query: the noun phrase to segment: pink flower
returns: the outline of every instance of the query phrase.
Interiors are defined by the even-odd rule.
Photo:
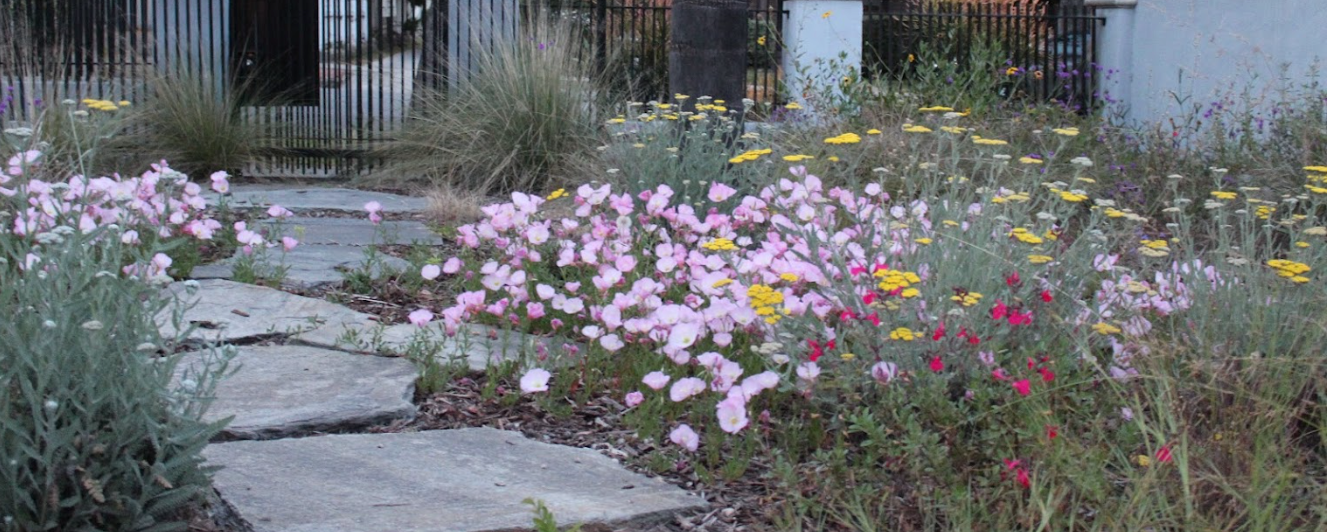
[[[429,264],[422,267],[420,273],[421,277],[426,280],[433,280],[440,276],[442,272],[442,270],[440,266],[433,264]]]
[[[707,387],[705,382],[698,378],[690,377],[677,380],[670,389],[670,399],[674,402],[680,402],[705,391]]]
[[[1159,462],[1163,463],[1167,463],[1172,462],[1173,458],[1172,453],[1168,445],[1163,445],[1156,453],[1156,458]]]
[[[528,319],[537,320],[545,316],[545,308],[542,303],[534,302],[527,302],[526,306]]]
[[[723,183],[718,182],[714,182],[711,187],[708,193],[708,199],[713,202],[723,202],[735,194],[737,190]]]
[[[599,339],[601,346],[611,352],[615,352],[623,348],[625,344],[617,334],[608,334]]]
[[[376,201],[370,201],[364,205],[364,209],[369,215],[370,221],[375,225],[380,223],[383,219],[381,215],[382,207],[380,203]]]
[[[442,268],[442,273],[453,274],[458,272],[463,263],[458,257],[452,257],[445,262]]]
[[[800,379],[810,382],[816,381],[821,371],[817,364],[814,362],[804,362],[796,367],[796,373]]]
[[[681,424],[671,432],[669,438],[671,442],[682,447],[691,452],[695,452],[699,444],[699,437],[692,428],[685,424]]]
[[[417,309],[409,314],[408,318],[411,323],[417,326],[424,326],[433,320],[435,316],[429,309]]]
[[[271,205],[267,211],[268,216],[277,219],[286,219],[294,216],[294,213],[287,209],[279,205]]]
[[[654,371],[644,376],[642,382],[652,389],[657,391],[665,387],[671,379],[671,377],[660,371]]]
[[[940,356],[936,354],[931,360],[929,366],[932,372],[940,372],[944,370],[944,364]]]
[[[214,191],[220,194],[228,194],[230,190],[228,180],[229,175],[223,171],[219,171],[210,175],[211,187]]]
[[[891,362],[881,361],[872,366],[871,371],[872,377],[882,384],[887,384],[892,380],[897,377],[897,366]]]
[[[720,428],[726,432],[734,434],[746,427],[749,423],[746,407],[740,396],[731,396],[717,404],[716,409],[717,416],[719,420]]]
[[[288,252],[293,250],[297,247],[299,242],[294,238],[287,236],[281,238],[283,249],[284,251]]]
[[[548,382],[551,377],[549,372],[540,368],[533,368],[528,371],[520,378],[520,388],[525,393],[535,393],[548,391]]]
[[[1012,383],[1013,388],[1022,396],[1026,396],[1030,394],[1030,380],[1024,379]]]
[[[639,391],[634,391],[627,394],[624,399],[625,405],[630,408],[637,406],[644,401],[644,395]]]

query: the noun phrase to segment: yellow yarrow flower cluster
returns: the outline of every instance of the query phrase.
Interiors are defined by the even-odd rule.
[[[837,136],[831,137],[824,139],[824,143],[829,144],[855,144],[860,142],[861,138],[859,134],[848,132],[850,133],[844,133]]]
[[[1034,245],[1043,243],[1044,239],[1032,233],[1025,228],[1020,227],[1016,227],[1007,235],[1016,239],[1021,242]]]
[[[722,278],[712,284],[711,288],[720,288],[729,285],[735,282],[729,278]]]
[[[1153,257],[1163,257],[1169,255],[1169,249],[1167,240],[1158,239],[1152,240],[1144,239],[1139,242],[1143,245],[1138,248],[1138,252],[1144,256]]]
[[[710,111],[722,113],[728,111],[728,108],[726,106],[717,104],[700,104],[698,103],[695,107],[696,110],[701,112]]]
[[[919,125],[905,124],[901,131],[909,133],[929,133],[933,131],[931,129],[924,126]]]
[[[794,283],[800,280],[799,276],[793,273],[784,273],[779,276],[779,278],[784,281],[790,283]]]
[[[800,110],[804,108],[796,102],[790,102],[783,107],[788,110]]]
[[[1099,334],[1106,335],[1117,334],[1123,331],[1118,327],[1105,322],[1100,322],[1093,325],[1092,329]]]
[[[1035,255],[1029,255],[1028,259],[1030,263],[1039,265],[1051,262],[1054,258],[1050,256],[1034,254]]]
[[[983,145],[998,146],[1009,145],[1008,141],[1001,140],[995,139],[989,139],[974,135],[973,140],[974,144]]]
[[[85,99],[81,102],[90,109],[106,112],[110,112],[118,110],[120,107],[114,102],[107,100]],[[126,105],[130,102],[124,101],[120,102]]]
[[[1261,219],[1265,220],[1269,219],[1276,209],[1274,207],[1266,205],[1258,206],[1255,212],[1255,216]]]
[[[954,126],[943,126],[939,129],[944,132],[954,134],[962,134],[966,132],[967,128],[960,127]]]
[[[738,164],[758,160],[760,156],[767,155],[772,153],[772,149],[765,148],[767,149],[758,149],[748,150],[737,156],[730,159],[729,162],[733,164]]]
[[[1072,137],[1080,134],[1078,127],[1070,127],[1068,128],[1055,128],[1051,130],[1055,133],[1059,135]]]
[[[1212,191],[1211,195],[1217,199],[1226,200],[1232,200],[1237,198],[1237,192],[1229,191]]]
[[[771,286],[757,284],[748,288],[747,293],[749,300],[749,305],[755,310],[757,315],[764,317],[765,322],[772,325],[778,322],[782,318],[778,314],[775,306],[784,302],[784,297],[782,293],[775,290]]]
[[[566,191],[565,188],[559,188],[548,195],[546,198],[549,201],[555,200],[560,198],[566,195]]]
[[[931,106],[929,107],[923,107],[919,108],[919,111],[924,112],[951,112],[955,110],[951,107],[939,106]]]
[[[1268,260],[1266,264],[1277,271],[1278,276],[1288,279],[1296,283],[1307,283],[1310,279],[1302,275],[1312,270],[1308,265],[1299,262],[1281,259]]]
[[[1043,160],[1028,156],[1024,156],[1019,159],[1019,162],[1023,164],[1038,165],[1043,164]]]
[[[906,341],[912,341],[918,337],[917,333],[906,327],[900,327],[891,331],[889,338],[893,340]]]
[[[787,155],[782,158],[784,161],[791,162],[801,162],[807,160],[814,159],[815,157],[810,155],[800,154],[795,154],[793,155]]]
[[[733,251],[738,249],[734,242],[730,239],[724,238],[716,238],[702,245],[702,248],[712,251]]]
[[[1001,204],[1009,201],[1018,202],[1026,202],[1030,201],[1030,195],[1022,192],[1016,192],[1005,196],[997,196],[991,199],[993,203]]]
[[[1059,196],[1066,201],[1075,203],[1084,201],[1088,199],[1088,196],[1078,193],[1071,191],[1058,191]]]
[[[949,298],[953,301],[964,307],[971,307],[977,304],[983,296],[981,293],[973,292],[967,292],[960,295],[957,294]]]
[[[877,285],[879,289],[889,292],[896,290],[909,288],[913,284],[920,283],[920,278],[916,273],[906,271],[882,269],[876,271],[873,276],[882,280]]]

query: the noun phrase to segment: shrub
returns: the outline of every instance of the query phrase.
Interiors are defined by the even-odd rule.
[[[566,43],[572,42],[570,30],[564,25],[539,19],[523,32],[529,39],[504,41],[475,54],[472,73],[451,93],[429,91],[417,99],[409,121],[381,154],[388,160],[384,172],[375,177],[387,179],[428,179],[482,192],[543,189],[569,163],[586,156],[595,144],[599,120],[597,90],[589,65],[582,62]]]
[[[177,374],[177,348],[184,337],[162,338],[157,321],[165,317],[183,330],[178,311],[161,314],[168,304],[155,284],[166,281],[171,260],[160,251],[182,244],[183,230],[199,217],[158,220],[154,202],[177,210],[186,204],[177,193],[156,190],[159,177],[178,187],[183,176],[167,170],[141,179],[52,182],[32,179],[40,156],[14,166],[22,183],[7,183],[14,195],[0,198],[0,217],[6,221],[0,233],[0,308],[8,317],[0,322],[0,443],[0,530],[186,530],[180,510],[208,490],[210,469],[202,465],[201,450],[226,422],[200,422],[216,380],[225,372],[228,353],[203,352],[204,366]],[[92,211],[108,216],[94,219]]]

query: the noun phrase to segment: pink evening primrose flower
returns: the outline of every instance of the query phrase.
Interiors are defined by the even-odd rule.
[[[382,220],[381,212],[382,210],[382,205],[376,201],[370,201],[364,205],[364,209],[369,215],[370,221],[375,224],[379,224]]]
[[[630,408],[637,406],[644,401],[644,396],[642,392],[638,391],[634,391],[627,394],[624,399],[625,405]]]
[[[695,452],[699,444],[699,437],[695,431],[686,424],[681,424],[670,433],[669,438],[671,442],[691,452]]]
[[[663,389],[671,379],[671,377],[660,371],[655,371],[645,375],[642,382],[652,389],[657,391]]]
[[[733,196],[737,191],[737,190],[723,183],[716,182],[712,184],[708,193],[708,199],[713,202],[722,202]]]
[[[286,219],[294,216],[293,212],[279,205],[271,205],[267,211],[268,216],[277,219]]]
[[[284,251],[288,252],[293,250],[297,247],[299,243],[297,239],[287,236],[281,238],[283,249]]]
[[[523,375],[520,380],[520,387],[523,393],[535,393],[548,391],[548,382],[552,375],[546,370],[539,368],[532,368]]]
[[[228,179],[229,175],[223,171],[219,171],[210,175],[211,187],[213,190],[219,194],[228,194],[230,190]]]
[[[729,396],[728,398],[718,403],[716,407],[716,412],[720,424],[720,428],[726,432],[734,434],[740,431],[749,424],[749,419],[747,414],[745,402],[738,396]]]
[[[426,280],[433,280],[439,277],[442,273],[442,269],[440,266],[433,264],[429,264],[422,267],[420,273],[421,277]]]
[[[429,309],[417,309],[409,314],[408,318],[411,323],[417,326],[424,326],[431,322],[435,316]]]
[[[707,387],[705,382],[698,378],[690,377],[677,380],[670,389],[670,399],[674,402],[680,402],[705,391]]]

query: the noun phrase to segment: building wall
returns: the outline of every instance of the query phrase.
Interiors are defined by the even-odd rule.
[[[1104,92],[1113,101],[1112,108],[1128,122],[1149,124],[1179,118],[1197,108],[1201,114],[1214,103],[1230,97],[1257,107],[1287,83],[1297,85],[1310,81],[1315,60],[1327,58],[1327,41],[1323,37],[1327,24],[1327,0],[1138,0],[1136,7],[1098,10],[1108,19],[1099,39],[1102,66],[1118,72],[1105,72]],[[1320,71],[1316,79],[1325,80]]]

